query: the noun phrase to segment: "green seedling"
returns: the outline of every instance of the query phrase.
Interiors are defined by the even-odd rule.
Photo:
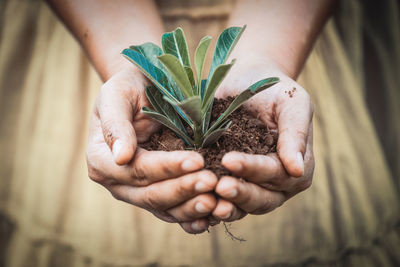
[[[194,70],[192,67],[185,35],[182,29],[178,27],[175,31],[162,34],[162,48],[152,43],[147,43],[136,46],[132,46],[123,50],[122,54],[140,69],[143,74],[154,84],[146,88],[146,94],[153,108],[145,107],[141,111],[176,133],[185,143],[188,149],[195,149],[209,145],[217,141],[229,127],[231,123],[228,117],[247,100],[256,94],[279,82],[279,78],[275,77],[267,78],[254,83],[236,97],[222,114],[210,125],[210,121],[215,92],[235,62],[235,58],[229,63],[225,63],[245,29],[245,27],[232,27],[224,30],[218,38],[207,79],[202,79],[205,59],[211,40],[210,36],[203,37],[195,50],[194,61]],[[187,131],[185,125],[191,126],[192,134]]]

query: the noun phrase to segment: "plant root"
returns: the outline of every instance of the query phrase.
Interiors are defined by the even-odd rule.
[[[235,236],[233,233],[232,234],[229,228],[231,224],[230,223],[228,227],[228,224],[225,222],[223,222],[223,226],[224,224],[226,234],[234,241],[245,242],[246,240],[244,238]]]

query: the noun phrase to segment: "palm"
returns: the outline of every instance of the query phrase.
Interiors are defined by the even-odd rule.
[[[224,156],[222,163],[225,167],[232,171],[235,176],[245,178],[246,183],[240,182],[232,177],[226,176],[221,178],[216,188],[216,193],[222,197],[224,201],[219,201],[213,213],[214,217],[228,221],[240,219],[248,213],[261,214],[268,212],[281,205],[286,200],[310,186],[314,167],[312,140],[312,123],[313,107],[309,95],[300,85],[282,73],[273,70],[263,63],[243,62],[245,64],[239,65],[224,81],[217,93],[217,97],[224,98],[238,94],[248,86],[263,77],[270,76],[278,76],[281,82],[248,100],[245,105],[247,109],[266,124],[270,130],[278,131],[279,135],[277,147],[277,152],[266,155],[251,155],[235,152],[231,152]],[[239,193],[232,194],[234,191]]]
[[[278,104],[281,105],[292,100],[287,92],[293,88],[298,88],[295,90],[304,90],[294,81],[280,73],[270,72],[270,68],[261,64],[246,64],[246,62],[239,62],[237,68],[232,70],[232,72],[226,78],[221,85],[216,94],[216,98],[225,98],[229,96],[234,96],[238,94],[256,81],[269,76],[276,76],[280,77],[281,81],[272,87],[258,94],[246,101],[245,106],[248,110],[263,121],[267,125],[269,129],[274,130],[278,129],[276,109]]]

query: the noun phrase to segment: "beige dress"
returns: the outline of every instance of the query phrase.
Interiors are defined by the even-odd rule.
[[[211,229],[210,233],[191,235],[184,233],[179,226],[162,222],[147,212],[116,200],[103,188],[88,179],[84,154],[86,144],[88,120],[92,103],[102,83],[76,42],[43,2],[28,0],[0,1],[0,262],[0,266],[20,267],[53,266],[264,266],[274,265],[334,266],[400,266],[400,220],[398,174],[392,175],[367,108],[363,83],[362,54],[349,39],[354,38],[360,45],[361,11],[358,1],[350,1],[337,21],[330,20],[315,46],[299,79],[299,83],[309,91],[316,106],[314,119],[316,168],[313,186],[271,213],[263,216],[248,216],[232,225],[232,232],[247,239],[245,243],[233,242],[220,226]],[[232,1],[159,1],[160,10],[168,29],[182,25],[189,37],[191,50],[205,33],[216,37],[223,28],[232,7]],[[338,25],[349,25],[342,33],[339,39]],[[393,86],[386,86],[383,90],[393,90]],[[400,131],[391,133],[396,139]],[[400,152],[399,146],[393,146],[393,150]]]

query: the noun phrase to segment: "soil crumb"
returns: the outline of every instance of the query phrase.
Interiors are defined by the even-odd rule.
[[[202,154],[205,160],[205,168],[211,170],[219,177],[226,175],[232,175],[229,171],[221,165],[222,156],[231,151],[237,151],[252,154],[266,154],[272,152],[276,152],[276,145],[278,136],[277,133],[271,131],[258,119],[253,116],[242,106],[229,116],[232,123],[230,127],[217,142],[207,147],[196,150]],[[170,130],[166,128],[162,128],[161,130],[152,136],[148,142],[141,144],[142,147],[148,150],[162,150],[166,151],[181,150],[185,150],[184,142],[179,138]],[[222,114],[233,100],[233,96],[226,99],[215,99],[212,112],[210,125]]]

